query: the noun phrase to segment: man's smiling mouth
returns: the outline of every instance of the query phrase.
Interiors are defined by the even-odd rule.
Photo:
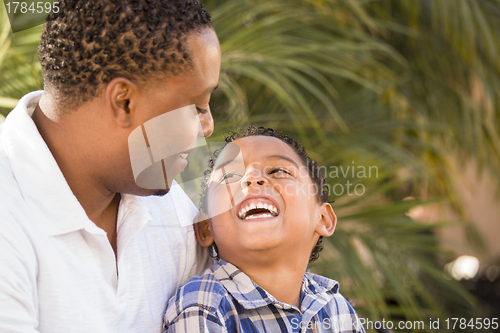
[[[270,200],[263,198],[256,198],[247,200],[242,204],[238,213],[238,217],[243,220],[252,219],[262,218],[275,217],[279,215],[278,208]]]

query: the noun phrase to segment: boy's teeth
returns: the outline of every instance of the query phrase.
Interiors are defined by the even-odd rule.
[[[267,202],[263,202],[255,201],[257,202],[252,202],[248,203],[245,207],[242,207],[238,213],[238,217],[241,219],[253,218],[270,217],[278,216],[278,209],[271,203]],[[248,216],[247,215],[249,211],[253,210],[256,209],[260,209],[269,211],[267,212],[262,212]]]
[[[268,213],[265,213],[261,214],[251,215],[245,218],[246,219],[253,219],[260,218],[273,217],[273,215]]]

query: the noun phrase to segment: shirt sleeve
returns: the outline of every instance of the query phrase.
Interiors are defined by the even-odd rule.
[[[38,309],[36,295],[36,274],[37,268],[36,257],[30,252],[31,246],[25,235],[12,225],[8,218],[2,222],[0,233],[0,332],[5,333],[31,333],[38,332]]]
[[[205,309],[198,307],[190,307],[179,313],[175,319],[168,323],[165,323],[164,328],[164,333],[187,333],[185,332],[194,333],[228,333],[217,313],[212,313]]]

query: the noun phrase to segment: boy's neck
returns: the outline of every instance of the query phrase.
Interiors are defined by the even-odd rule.
[[[262,263],[241,263],[237,266],[258,285],[265,290],[279,301],[288,304],[293,305],[300,309],[301,288],[304,275],[307,268],[307,263],[299,262],[294,263],[286,262],[284,263],[275,263],[267,265],[263,265]]]

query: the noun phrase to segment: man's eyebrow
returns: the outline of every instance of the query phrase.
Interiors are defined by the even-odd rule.
[[[207,89],[205,93],[210,93],[210,94],[214,92],[219,86],[218,83],[215,87]]]
[[[279,159],[281,159],[286,160],[292,163],[298,168],[299,168],[299,165],[292,159],[286,156],[280,155],[270,155],[266,157],[268,158]]]

